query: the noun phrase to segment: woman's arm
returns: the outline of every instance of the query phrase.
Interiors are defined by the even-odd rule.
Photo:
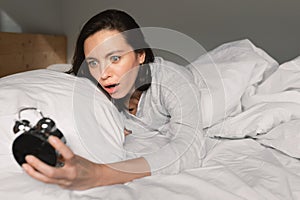
[[[205,154],[205,146],[202,126],[201,97],[199,90],[195,84],[190,80],[192,78],[186,69],[173,63],[167,62],[163,62],[154,68],[156,76],[154,79],[157,83],[151,86],[153,89],[153,101],[152,105],[157,105],[158,108],[163,115],[158,115],[158,119],[154,118],[151,120],[159,120],[163,121],[164,116],[169,116],[169,121],[158,130],[170,139],[168,143],[159,149],[143,156],[150,166],[152,174],[175,174],[187,169],[200,167]],[[146,105],[151,105],[149,102],[143,104]],[[151,113],[151,108],[149,108]]]
[[[60,168],[56,168],[48,165],[33,156],[26,156],[27,164],[23,164],[23,169],[32,177],[38,180],[46,183],[55,184],[67,189],[78,190],[83,190],[95,187],[100,186],[124,183],[139,178],[151,175],[149,166],[147,162],[144,158],[140,158],[109,164],[100,164],[94,163],[73,153],[66,145],[57,138],[51,135],[48,140],[51,145],[63,156],[64,166]]]
[[[121,183],[125,183],[133,180],[136,179],[151,175],[150,170],[150,168],[147,162],[144,158],[135,158],[137,159],[133,159],[119,162],[110,164],[102,165],[102,171],[101,169],[102,176],[100,176],[100,177],[104,178],[99,181],[103,180],[104,182],[99,184],[102,185],[109,185]]]

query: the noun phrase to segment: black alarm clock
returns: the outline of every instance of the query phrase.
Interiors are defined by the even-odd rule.
[[[63,162],[59,160],[59,154],[51,145],[48,141],[48,137],[52,135],[57,137],[66,144],[65,136],[62,133],[56,126],[53,120],[49,118],[43,116],[42,112],[36,108],[32,107],[27,107],[19,110],[18,119],[15,123],[13,128],[13,132],[20,134],[13,142],[12,149],[13,154],[15,159],[21,167],[22,163],[27,163],[25,159],[26,155],[32,155],[38,158],[42,161],[49,165],[57,167],[63,166]],[[25,119],[21,119],[21,113],[26,110],[33,110],[37,112],[41,115],[41,119],[39,120],[35,126],[31,126],[30,122]]]

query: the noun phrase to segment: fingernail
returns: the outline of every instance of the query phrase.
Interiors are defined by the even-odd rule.
[[[22,168],[26,171],[28,170],[28,168],[27,164],[22,164]]]
[[[25,158],[26,161],[28,162],[32,161],[32,156],[31,155],[27,155]]]
[[[48,139],[49,142],[53,143],[57,143],[56,138],[53,136],[49,136]]]

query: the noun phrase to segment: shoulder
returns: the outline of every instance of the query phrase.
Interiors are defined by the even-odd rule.
[[[194,99],[198,101],[198,97],[199,93],[194,81],[193,77],[191,73],[188,69],[183,66],[174,63],[169,61],[164,60],[161,58],[156,58],[154,63],[150,65],[151,67],[152,81],[149,93],[156,98],[160,99],[166,105],[170,104],[171,101],[177,102],[186,100],[190,102]]]
[[[162,83],[169,84],[167,85],[173,84],[177,85],[178,84],[191,83],[192,79],[192,75],[190,71],[185,67],[169,61],[162,59],[164,58],[156,57],[154,62],[150,64],[150,66],[152,78],[153,83]]]

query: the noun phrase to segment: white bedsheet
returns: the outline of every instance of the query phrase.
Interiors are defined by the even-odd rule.
[[[44,184],[36,181],[30,178],[20,170],[12,168],[1,169],[0,176],[0,181],[1,185],[0,194],[1,199],[18,200],[42,200],[97,199],[151,199],[162,200],[169,199],[180,200],[184,199],[205,200],[210,199],[219,200],[240,200],[245,199],[254,200],[266,199],[275,200],[279,199],[284,200],[300,199],[300,164],[298,160],[284,155],[275,150],[261,146],[260,144],[251,139],[246,139],[242,140],[226,140],[222,141],[212,140],[211,144],[218,143],[209,153],[205,160],[202,168],[192,169],[177,175],[158,175],[144,178],[122,185],[109,186],[83,191],[70,191],[61,189],[57,186]]]

